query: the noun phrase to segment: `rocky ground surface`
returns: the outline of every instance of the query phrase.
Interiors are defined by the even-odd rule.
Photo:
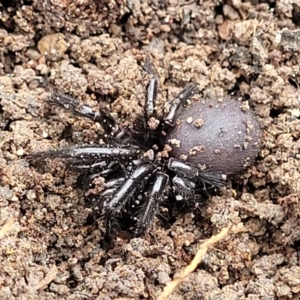
[[[204,260],[169,298],[173,300],[194,299],[300,299],[300,267],[299,263],[300,231],[299,207],[300,189],[300,98],[299,94],[300,60],[300,5],[298,1],[243,1],[125,0],[49,0],[21,1],[16,0],[0,2],[0,228],[11,219],[14,223],[0,240],[0,299],[156,299],[173,276],[191,261],[202,242],[227,226],[235,226],[230,235],[210,249]],[[61,109],[51,107],[45,102],[49,86],[57,87],[96,109],[100,105],[106,105],[123,124],[130,124],[142,110],[147,79],[143,66],[147,52],[151,54],[159,79],[159,102],[163,103],[174,95],[189,81],[195,82],[201,91],[201,97],[223,97],[232,92],[253,109],[259,117],[263,129],[262,150],[254,165],[227,185],[219,194],[211,196],[201,209],[177,214],[168,224],[157,219],[150,234],[136,238],[126,234],[120,234],[108,244],[104,237],[103,221],[91,222],[81,191],[74,186],[76,176],[67,171],[60,161],[47,162],[43,168],[38,168],[26,162],[25,155],[32,152],[76,144],[82,144],[94,139],[101,129],[89,121],[75,118]]]

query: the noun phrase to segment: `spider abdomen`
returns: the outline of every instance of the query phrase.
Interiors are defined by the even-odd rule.
[[[237,173],[252,163],[260,150],[260,142],[261,130],[257,120],[253,112],[249,110],[245,111],[241,109],[241,103],[234,99],[230,98],[226,98],[221,102],[216,99],[207,100],[205,103],[199,102],[181,110],[173,130],[168,134],[166,142],[172,147],[171,155],[176,158],[182,159],[191,164],[196,165],[204,172],[209,172],[211,175],[216,174],[224,176]]]

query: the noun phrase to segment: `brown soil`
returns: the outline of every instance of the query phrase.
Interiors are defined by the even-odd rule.
[[[0,2],[0,227],[7,232],[0,240],[0,299],[157,299],[173,275],[189,264],[203,241],[228,226],[233,226],[230,234],[211,248],[198,268],[170,296],[170,300],[193,299],[300,299],[300,267],[299,263],[300,227],[299,211],[300,185],[300,100],[298,83],[300,76],[300,31],[296,29],[300,24],[300,4],[296,1],[253,1],[243,2],[238,0],[226,1],[222,4],[217,0],[195,1],[173,0],[98,0],[49,0],[21,1],[16,0]],[[193,81],[198,85],[202,97],[224,97],[231,93],[239,97],[257,113],[263,129],[263,148],[255,164],[234,180],[216,196],[211,196],[201,209],[185,213],[178,213],[168,227],[161,219],[156,221],[150,233],[144,237],[130,239],[121,233],[108,245],[104,239],[103,221],[88,222],[89,211],[85,206],[82,192],[74,187],[76,176],[66,171],[62,163],[55,160],[39,168],[29,164],[25,158],[26,154],[40,150],[53,149],[72,144],[82,144],[96,138],[101,128],[87,120],[77,119],[58,108],[51,108],[45,101],[49,86],[54,86],[95,108],[106,105],[122,123],[129,124],[142,109],[147,79],[143,66],[146,53],[150,52],[160,80],[159,95],[160,107],[188,82]],[[13,225],[4,228],[6,222],[13,219]]]

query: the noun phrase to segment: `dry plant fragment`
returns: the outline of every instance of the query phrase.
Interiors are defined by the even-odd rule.
[[[10,231],[14,223],[14,219],[13,218],[11,219],[5,223],[5,224],[0,230],[0,239],[9,231]]]
[[[227,236],[231,228],[227,227],[222,229],[220,233],[214,236],[207,240],[201,245],[194,258],[189,265],[184,268],[176,277],[175,279],[168,284],[165,288],[163,292],[158,298],[157,300],[167,300],[168,298],[175,289],[182,281],[186,279],[187,276],[193,272],[204,257],[209,247],[210,247],[221,240]]]
[[[38,290],[46,288],[48,284],[49,284],[56,278],[58,271],[58,270],[56,266],[57,265],[53,265],[51,269],[46,273],[44,278],[35,286],[36,290]]]

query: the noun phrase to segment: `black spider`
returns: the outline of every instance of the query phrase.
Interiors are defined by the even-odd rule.
[[[54,151],[39,152],[28,156],[31,160],[35,159],[58,158],[64,159],[69,169],[79,172],[78,182],[80,187],[87,189],[94,185],[95,179],[102,177],[106,180],[102,191],[92,197],[92,202],[106,218],[107,232],[110,232],[114,220],[119,220],[123,213],[128,212],[135,225],[134,234],[141,234],[151,225],[160,205],[164,199],[191,201],[195,201],[199,188],[207,184],[219,187],[225,183],[227,175],[237,173],[254,160],[259,150],[260,129],[252,113],[241,111],[239,102],[228,97],[221,102],[211,99],[205,102],[198,102],[189,106],[188,100],[199,91],[194,83],[188,83],[178,95],[166,105],[163,117],[157,116],[155,105],[158,83],[151,64],[146,59],[146,69],[152,76],[147,86],[144,115],[138,117],[132,127],[124,128],[104,109],[94,113],[89,106],[79,106],[76,100],[56,90],[52,91],[49,101],[53,104],[58,105],[81,117],[86,117],[101,124],[106,134],[104,145],[80,146]]]

